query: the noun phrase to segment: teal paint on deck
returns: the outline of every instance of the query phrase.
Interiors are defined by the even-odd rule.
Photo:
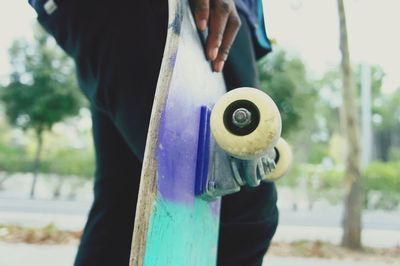
[[[200,199],[195,199],[194,206],[189,206],[182,204],[171,202],[158,198],[155,204],[150,222],[149,230],[147,238],[147,244],[144,261],[144,266],[211,266],[216,265],[217,253],[217,243],[219,223],[219,218],[213,214],[208,203]],[[211,247],[210,243],[215,243]]]

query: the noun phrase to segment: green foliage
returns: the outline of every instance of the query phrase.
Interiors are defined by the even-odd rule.
[[[392,146],[389,153],[389,160],[392,161],[400,161],[400,147],[398,147]]]
[[[8,172],[9,174],[13,173],[22,172],[28,172],[32,171],[32,163],[26,155],[26,151],[20,147],[14,147],[6,145],[0,142],[0,171]]]
[[[61,150],[56,152],[56,156],[51,156],[53,157],[43,159],[39,169],[39,173],[54,174],[61,176],[73,175],[81,177],[90,178],[94,176],[94,156],[92,151],[84,150],[79,150],[70,148],[70,149]],[[32,163],[30,158],[24,150],[19,148],[12,148],[0,145],[0,171],[10,174],[15,173],[25,173],[32,172]]]
[[[385,74],[381,67],[374,65],[370,66],[372,99],[372,111],[375,117],[379,117],[381,121],[374,123],[374,127],[379,130],[383,129],[392,128],[399,122],[397,117],[400,112],[400,90],[397,90],[390,94],[386,94],[382,93],[383,80],[385,76]],[[336,66],[326,73],[321,80],[320,80],[315,84],[325,93],[321,99],[324,105],[331,107],[328,110],[322,106],[318,108],[319,112],[323,111],[323,115],[330,121],[338,121],[338,110],[339,105],[332,100],[332,95],[340,95],[340,74]],[[362,77],[362,66],[360,65],[354,67],[354,77],[356,84],[358,95],[359,97],[361,95]],[[331,125],[331,130],[339,131],[339,125],[335,123]],[[358,101],[357,105],[361,105],[360,101]],[[337,119],[331,119],[336,117]]]
[[[325,157],[327,157],[329,152],[328,147],[325,143],[314,143],[312,149],[313,150],[310,150],[309,158],[308,159],[309,163],[313,164],[317,164],[321,162]]]
[[[374,158],[385,161],[392,159],[397,160],[399,147],[398,146],[398,133],[400,129],[400,88],[390,93],[383,93],[385,72],[378,66],[370,65],[372,98],[372,108],[374,141],[377,148],[374,151]],[[314,86],[318,88],[319,92],[319,100],[315,105],[316,114],[323,123],[318,123],[318,127],[312,130],[325,130],[329,138],[333,138],[340,133],[341,127],[339,123],[340,119],[341,94],[340,85],[340,75],[337,66],[326,72],[320,80],[316,81]],[[358,98],[360,100],[361,89],[362,69],[361,65],[354,68],[354,80],[357,86]],[[340,163],[339,159],[343,158],[343,155],[338,152],[344,144],[339,145],[330,145],[330,154],[336,163]],[[309,155],[305,162],[309,162],[311,159]],[[360,108],[361,103],[358,99],[357,104]],[[311,162],[316,162],[313,158]],[[315,155],[311,157],[315,158]]]
[[[321,165],[315,164],[295,164],[286,176],[281,180],[279,182],[280,185],[284,185],[292,187],[296,187],[303,182],[309,185],[310,189],[318,190],[335,189],[341,187],[343,182],[343,174],[341,170],[335,169],[324,169]]]
[[[51,40],[42,30],[37,30],[34,43],[30,44],[22,40],[15,41],[9,51],[11,60],[12,72],[10,78],[10,83],[6,86],[0,89],[0,99],[3,101],[7,118],[12,125],[25,129],[32,129],[38,134],[46,130],[51,129],[52,125],[68,116],[76,115],[82,104],[82,97],[78,91],[74,75],[73,63],[67,57]]]
[[[371,82],[371,86],[372,98],[376,98],[382,95],[382,90],[383,80],[385,76],[385,74],[383,70],[380,66],[375,65],[370,66]],[[359,95],[361,95],[361,92],[363,69],[362,65],[358,65],[357,67],[354,67],[355,72],[354,75],[356,79],[356,84],[357,90]]]
[[[333,204],[337,204],[342,201],[343,193],[343,173],[338,169],[326,169],[318,164],[295,164],[286,176],[277,182],[277,186],[287,186],[294,189],[298,189],[307,194],[307,196],[311,203],[319,199],[324,199]]]
[[[307,78],[305,64],[298,58],[289,59],[286,53],[282,50],[278,50],[269,56],[260,61],[259,68],[261,87],[265,92],[267,92],[276,103],[281,113],[283,128],[283,136],[298,128],[301,118],[307,119],[309,116],[313,117],[315,103],[317,94],[311,83]]]
[[[56,47],[54,41],[41,29],[37,28],[35,34],[34,42],[30,44],[22,40],[15,41],[10,48],[9,53],[11,60],[12,72],[10,76],[10,83],[6,86],[0,89],[0,100],[4,102],[5,113],[11,125],[27,130],[33,130],[36,136],[37,148],[32,166],[33,174],[34,178],[32,184],[30,195],[34,198],[37,174],[43,168],[49,166],[41,165],[41,156],[43,144],[43,133],[50,130],[54,124],[64,119],[69,116],[77,115],[79,110],[83,103],[82,98],[77,88],[72,62],[60,49]]]
[[[375,190],[390,191],[400,193],[400,161],[394,162],[389,162],[387,163],[375,161],[373,162],[365,169],[364,174],[365,178],[364,183],[365,188],[369,190]]]
[[[49,169],[46,169],[46,172],[50,173],[54,173],[61,176],[72,175],[89,178],[93,177],[94,173],[94,166],[95,166],[93,150],[83,149],[73,149],[63,149],[56,152],[55,155],[48,159]]]
[[[377,161],[372,163],[364,169],[362,181],[364,191],[366,196],[365,206],[376,208],[393,209],[400,205],[400,161],[392,162],[379,162]],[[344,183],[343,174],[343,170],[334,168],[332,169],[324,169],[321,165],[311,164],[295,164],[289,173],[283,179],[278,181],[278,186],[301,187],[301,184],[305,184],[310,195],[314,198],[324,198],[329,200],[334,203],[340,200],[342,196]],[[374,199],[373,203],[369,202],[369,196],[372,192],[379,196]]]
[[[400,88],[389,94],[384,94],[377,96],[374,100],[373,107],[373,111],[374,115],[380,117],[380,122],[374,124],[375,128],[382,131],[383,130],[392,129],[399,125],[400,109]]]
[[[388,162],[380,162],[376,161],[371,163],[364,171],[363,175],[364,175],[363,185],[366,193],[375,192],[379,192],[379,197],[373,204],[375,208],[380,208],[391,209],[396,207],[400,205],[400,161]],[[368,204],[368,201],[365,203]]]

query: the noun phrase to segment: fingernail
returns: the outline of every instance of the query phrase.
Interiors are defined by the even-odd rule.
[[[224,61],[220,61],[216,63],[215,66],[215,71],[217,72],[221,72],[223,69],[224,65]]]
[[[207,20],[200,20],[199,23],[199,30],[201,31],[205,31],[207,26]]]
[[[215,60],[216,56],[217,58],[218,52],[218,48],[213,48],[210,53],[209,55],[209,59],[212,61]]]

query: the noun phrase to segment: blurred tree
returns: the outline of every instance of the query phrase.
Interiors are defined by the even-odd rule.
[[[290,133],[301,127],[302,118],[314,120],[314,109],[317,98],[317,94],[314,86],[308,79],[305,64],[298,58],[289,58],[284,50],[278,50],[259,62],[259,68],[261,87],[276,103],[281,113],[283,128],[283,135],[286,136]]]
[[[386,94],[381,94],[375,97],[373,103],[373,118],[375,149],[374,159],[388,162],[386,161],[399,159],[395,152],[400,153],[400,138],[399,134],[400,130],[400,88],[393,92]]]
[[[33,179],[30,196],[34,198],[38,170],[40,169],[41,156],[43,145],[43,133],[51,129],[54,124],[69,116],[77,114],[83,102],[82,97],[78,91],[74,75],[74,69],[73,64],[69,58],[56,46],[54,42],[43,30],[36,28],[33,43],[29,43],[23,40],[18,40],[13,43],[9,51],[12,72],[10,75],[10,83],[1,89],[0,93],[0,97],[4,104],[6,116],[11,124],[26,130],[33,130],[36,138],[37,146],[33,166]]]
[[[372,107],[373,121],[373,131],[374,137],[373,160],[388,161],[392,159],[397,160],[400,149],[400,137],[398,133],[400,129],[400,88],[390,93],[383,91],[383,82],[385,74],[381,67],[376,65],[371,65],[371,72]],[[339,116],[342,99],[336,98],[340,91],[340,76],[339,69],[335,67],[325,73],[321,80],[317,81],[315,85],[320,91],[320,100],[316,104],[317,113],[321,115],[326,120],[330,122],[326,124],[330,136],[340,133]],[[353,66],[353,75],[355,78],[357,93],[355,101],[357,108],[361,107],[360,95],[361,93],[361,73],[362,65]]]
[[[382,96],[382,90],[383,80],[385,76],[385,74],[383,70],[380,66],[376,65],[370,65],[371,82],[372,98],[378,98],[381,94]],[[357,76],[356,80],[357,92],[359,96],[361,93],[362,73],[362,65],[360,65],[355,68],[354,74]]]
[[[361,234],[362,226],[361,222],[362,204],[362,199],[361,176],[359,130],[358,115],[356,100],[356,88],[351,67],[348,43],[348,39],[345,10],[343,0],[338,0],[339,27],[340,37],[341,63],[342,93],[343,102],[341,112],[342,125],[346,142],[345,169],[345,180],[347,185],[346,189],[345,208],[343,223],[343,230],[342,245],[349,248],[356,249],[361,248]]]
[[[283,136],[291,143],[296,144],[291,146],[295,155],[296,163],[305,162],[319,163],[328,153],[327,145],[324,143],[329,140],[324,138],[325,132],[324,123],[321,124],[321,118],[320,97],[318,89],[320,84],[310,78],[306,68],[303,62],[300,58],[293,56],[289,56],[284,50],[277,48],[271,55],[260,61],[259,68],[261,87],[264,91],[270,95],[276,103],[281,113],[283,126],[282,131]]]

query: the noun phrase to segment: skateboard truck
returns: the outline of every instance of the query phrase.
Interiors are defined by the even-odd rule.
[[[271,182],[281,177],[288,170],[291,159],[290,149],[286,142],[280,138],[281,126],[279,111],[271,99],[264,93],[258,90],[247,88],[241,88],[227,93],[217,102],[212,111],[206,106],[201,106],[195,190],[195,195],[207,200],[213,200],[221,196],[238,192],[242,186],[257,187],[262,181]]]

